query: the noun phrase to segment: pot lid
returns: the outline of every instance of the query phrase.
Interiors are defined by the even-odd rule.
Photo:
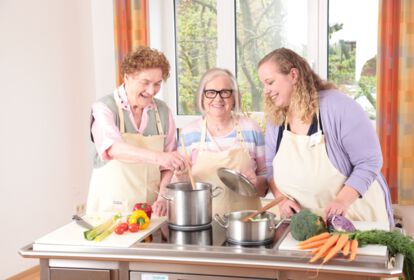
[[[226,168],[220,168],[217,170],[217,174],[221,181],[229,188],[239,194],[243,196],[251,197],[252,196],[257,196],[257,192],[256,189],[248,179],[239,172],[238,171]]]

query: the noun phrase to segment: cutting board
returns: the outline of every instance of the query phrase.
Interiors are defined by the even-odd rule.
[[[358,255],[384,256],[386,256],[387,252],[387,247],[382,245],[369,245],[362,247],[358,248]],[[376,229],[385,230],[389,230],[389,225],[381,223],[373,222],[369,222],[353,221],[355,228],[359,230],[367,230]],[[312,251],[310,250],[306,250],[298,249],[297,246],[299,242],[293,238],[290,232],[289,232],[279,246],[279,250],[303,251]]]
[[[167,219],[167,217],[152,217],[150,224],[145,230],[143,230],[133,233],[128,231],[121,235],[113,233],[100,242],[84,240],[83,232],[87,230],[80,226],[74,221],[36,240],[33,245],[33,250],[36,251],[46,250],[48,247],[43,245],[67,245],[86,246],[109,247],[118,247],[127,248],[139,241],[140,241],[149,235],[161,226]],[[96,225],[104,221],[104,219],[98,220],[88,217],[82,217],[87,221],[93,225]]]

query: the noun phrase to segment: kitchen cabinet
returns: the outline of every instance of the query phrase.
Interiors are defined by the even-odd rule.
[[[219,275],[212,276],[196,274],[174,274],[148,273],[134,272],[130,272],[130,280],[195,280],[193,279],[201,280],[215,280],[219,279],[226,280],[268,280],[271,278],[253,278],[225,276],[217,276]]]
[[[49,273],[50,271],[50,280],[80,280],[78,279],[87,280],[118,280],[118,275],[117,271],[104,269],[81,269],[59,268],[50,268]]]

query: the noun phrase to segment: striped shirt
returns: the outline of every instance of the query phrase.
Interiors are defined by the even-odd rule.
[[[255,171],[257,176],[262,175],[266,175],[265,152],[265,145],[263,133],[256,121],[245,117],[239,117],[239,125],[244,142],[244,146],[248,149],[250,156],[255,163]],[[184,140],[188,155],[190,156],[192,164],[195,164],[200,150],[200,142],[203,123],[203,119],[201,118],[190,123],[181,130],[180,135]],[[228,134],[223,136],[212,137],[207,130],[207,133],[204,146],[204,150],[215,152],[223,151],[241,147],[240,141],[237,138],[237,129],[233,128]],[[178,142],[179,147],[178,152],[183,153],[181,145],[181,139]]]

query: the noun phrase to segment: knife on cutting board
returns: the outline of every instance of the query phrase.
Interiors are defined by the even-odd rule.
[[[81,226],[87,229],[93,229],[94,227],[83,219],[83,218],[77,215],[73,215],[72,218],[73,221],[74,219],[76,223]]]

